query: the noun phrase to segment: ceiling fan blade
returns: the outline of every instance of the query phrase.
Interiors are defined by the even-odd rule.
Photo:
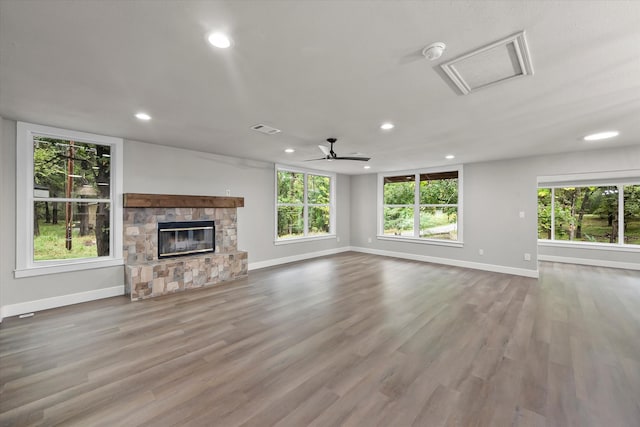
[[[339,156],[341,157],[336,157],[335,160],[347,160],[364,161],[369,161],[370,159],[371,158],[363,157],[343,157]]]
[[[304,160],[305,162],[308,161],[313,161],[324,160],[328,160],[328,157],[322,157],[324,158],[310,159]]]
[[[318,146],[323,153],[327,156],[330,156],[330,149],[327,147],[323,145],[318,145]]]

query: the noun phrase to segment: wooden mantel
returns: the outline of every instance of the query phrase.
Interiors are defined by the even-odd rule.
[[[124,196],[123,206],[131,208],[233,208],[244,207],[244,197],[229,197],[209,196],[187,195],[152,194],[134,193],[125,193]]]

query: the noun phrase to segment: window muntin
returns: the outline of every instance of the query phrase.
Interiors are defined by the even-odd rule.
[[[622,244],[640,246],[640,185],[609,184],[605,185],[568,185],[553,187],[542,187],[538,189],[538,239],[544,241],[598,243],[615,245]]]
[[[382,192],[382,202],[381,235],[399,238],[415,238],[429,240],[459,241],[458,231],[459,189],[459,170],[447,170],[445,171],[415,171],[381,176]]]
[[[293,170],[284,168],[276,168],[276,240],[280,241],[294,239],[300,239],[334,235],[334,211],[333,207],[334,193],[334,184],[335,176],[306,171]]]
[[[122,191],[122,139],[18,122],[17,210],[16,277],[27,276],[121,264],[122,242],[122,204],[120,200]]]

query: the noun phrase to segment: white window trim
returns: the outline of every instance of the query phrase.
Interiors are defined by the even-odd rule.
[[[334,173],[309,169],[292,167],[276,163],[274,177],[274,245],[306,242],[315,240],[334,239],[337,237],[336,228],[336,197],[337,175]],[[278,238],[278,171],[284,171],[304,174],[304,200],[303,204],[304,236],[288,238]],[[325,176],[331,178],[330,195],[330,230],[329,234],[315,235],[308,236],[308,209],[309,205],[307,202],[307,178],[308,174],[319,176]]]
[[[630,245],[624,243],[624,226],[618,228],[618,243],[555,240],[555,188],[595,186],[599,187],[608,186],[616,186],[618,190],[618,218],[624,218],[624,207],[623,186],[628,185],[640,185],[640,169],[583,173],[564,175],[542,176],[537,177],[538,188],[551,188],[551,239],[538,239],[538,245],[552,247],[573,248],[599,250],[608,250],[632,252],[640,252],[640,245]]]
[[[378,174],[377,209],[377,240],[383,240],[400,241],[423,244],[443,246],[464,247],[463,235],[463,164],[453,165],[415,170],[416,169],[380,173]],[[404,175],[416,175],[416,183],[420,174],[454,171],[458,171],[457,235],[458,239],[454,241],[449,240],[422,238],[414,236],[390,236],[384,234],[384,178],[393,176]],[[416,185],[414,200],[419,201],[419,186]],[[413,221],[418,223],[414,225],[414,231],[419,229],[419,219],[415,216]],[[417,206],[422,207],[431,205],[418,203]],[[416,202],[412,205],[405,205],[407,206],[416,207]],[[451,206],[442,204],[433,206]]]
[[[16,213],[16,268],[14,274],[17,278],[123,265],[122,252],[122,235],[123,213],[122,209],[123,181],[123,139],[22,122],[17,122],[17,140]],[[43,136],[111,146],[111,163],[110,167],[111,185],[110,251],[111,255],[97,258],[85,258],[34,262],[33,257],[33,205],[34,201],[33,188],[33,136]]]

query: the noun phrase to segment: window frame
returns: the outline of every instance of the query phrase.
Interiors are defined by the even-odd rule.
[[[377,232],[376,239],[381,240],[402,241],[406,242],[445,246],[460,247],[464,247],[463,234],[463,164],[458,164],[439,167],[378,173],[377,206]],[[397,205],[411,207],[414,209],[414,236],[393,236],[384,234],[384,178],[397,176],[401,175],[414,175],[415,182],[414,197],[414,203],[411,205]],[[457,210],[457,240],[447,240],[419,237],[420,211],[420,207],[439,207],[437,206],[448,207],[456,206]],[[420,204],[420,175],[424,174],[448,172],[452,172],[457,170],[458,176],[458,193],[457,204]]]
[[[123,265],[122,235],[123,213],[122,205],[123,191],[123,140],[118,138],[17,121],[16,186],[16,268],[13,275],[17,278]],[[34,241],[33,231],[34,214],[33,203],[40,200],[34,197],[34,158],[33,141],[34,135],[100,145],[110,145],[111,162],[110,167],[110,255],[100,257],[39,261],[34,260]]]
[[[274,244],[277,245],[327,239],[334,239],[337,237],[336,228],[336,197],[337,175],[334,173],[294,167],[284,165],[276,164],[274,176]],[[328,234],[316,235],[309,235],[309,230],[308,217],[309,207],[320,206],[325,206],[325,204],[308,204],[308,175],[321,176],[330,178],[329,226],[330,230]],[[299,204],[294,204],[286,203],[280,204],[278,201],[278,172],[282,171],[304,174],[304,188],[303,203]],[[278,235],[278,206],[299,206],[303,206],[303,236],[286,238],[280,238]]]
[[[628,244],[624,242],[624,186],[631,185],[640,185],[640,170],[627,170],[623,171],[601,172],[554,176],[538,176],[536,192],[542,188],[552,189],[550,197],[551,201],[550,207],[551,211],[551,239],[543,239],[537,238],[538,245],[542,246],[572,248],[606,250],[634,252],[640,252],[640,245]],[[618,227],[617,243],[561,240],[555,240],[555,189],[571,187],[607,187],[615,186],[618,190],[618,217],[621,221]],[[538,228],[539,220],[536,215],[536,231]]]

